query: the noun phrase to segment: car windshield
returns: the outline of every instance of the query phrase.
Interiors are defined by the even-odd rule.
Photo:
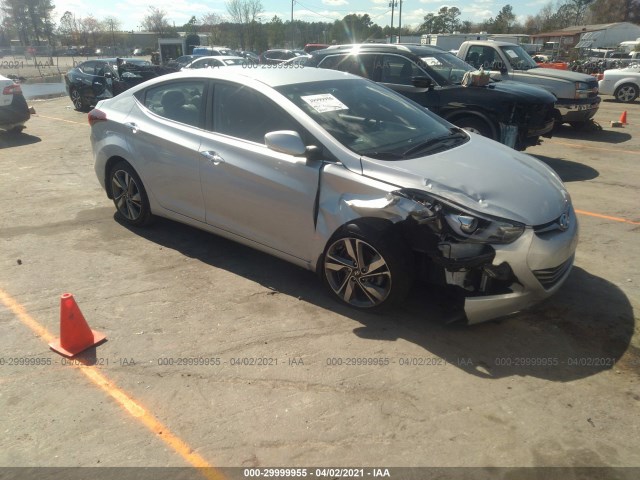
[[[421,57],[422,67],[430,73],[439,84],[460,84],[464,75],[466,72],[476,70],[470,65],[451,53],[445,52],[435,52],[431,55]]]
[[[534,68],[540,68],[530,55],[520,46],[502,46],[501,49],[504,53],[510,64],[513,69],[522,70],[528,70]]]
[[[358,154],[384,160],[396,160],[420,156],[438,149],[450,148],[469,139],[466,135],[428,112],[423,108],[388,89],[366,80],[346,79],[285,85],[275,89],[292,101],[338,141],[349,149]]]

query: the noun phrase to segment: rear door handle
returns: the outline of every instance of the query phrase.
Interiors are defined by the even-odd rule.
[[[215,166],[216,166],[222,163],[225,163],[224,159],[214,151],[204,151],[200,153],[211,163]]]

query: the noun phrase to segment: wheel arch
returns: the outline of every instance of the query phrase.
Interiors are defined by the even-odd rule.
[[[448,121],[454,124],[461,119],[466,118],[470,118],[474,119],[479,120],[487,124],[491,130],[493,140],[499,141],[500,137],[499,130],[497,125],[497,121],[487,114],[476,110],[466,110],[464,111],[457,111],[452,113],[444,118]]]
[[[109,182],[109,174],[115,165],[120,162],[124,162],[128,164],[139,176],[139,172],[124,158],[118,155],[111,156],[106,162],[104,168],[105,188],[106,192],[109,199],[113,199],[113,193],[110,180]]]
[[[387,218],[375,217],[371,216],[369,217],[358,217],[347,221],[335,229],[326,241],[323,249],[316,261],[314,266],[314,270],[318,275],[322,276],[322,270],[324,254],[327,248],[338,238],[344,233],[353,232],[364,236],[387,237],[385,236],[393,237],[396,241],[401,242],[402,248],[409,252],[411,251],[411,246],[408,239],[405,237],[404,230],[401,225],[402,222],[394,222]]]

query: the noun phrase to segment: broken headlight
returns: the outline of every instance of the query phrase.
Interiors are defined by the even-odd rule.
[[[453,204],[419,190],[409,189],[404,189],[393,193],[402,197],[409,198],[423,206],[411,214],[419,223],[428,222],[439,226],[438,230],[444,233],[444,223],[449,226],[449,232],[455,236],[458,240],[477,243],[502,244],[511,243],[521,236],[525,230],[525,224],[504,219],[471,213]],[[443,223],[440,219],[444,219]]]
[[[445,209],[445,218],[447,223],[455,234],[468,241],[485,243],[498,244],[512,243],[524,233],[525,227],[523,224],[502,219],[483,217],[473,215],[455,208],[456,207],[449,207]]]

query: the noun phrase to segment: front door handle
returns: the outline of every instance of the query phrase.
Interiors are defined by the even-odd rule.
[[[222,163],[225,163],[224,159],[214,151],[204,151],[200,153],[211,163],[215,166],[217,166]]]
[[[128,122],[124,124],[124,126],[130,129],[134,134],[138,132],[139,129],[138,128],[137,124],[132,122]]]

